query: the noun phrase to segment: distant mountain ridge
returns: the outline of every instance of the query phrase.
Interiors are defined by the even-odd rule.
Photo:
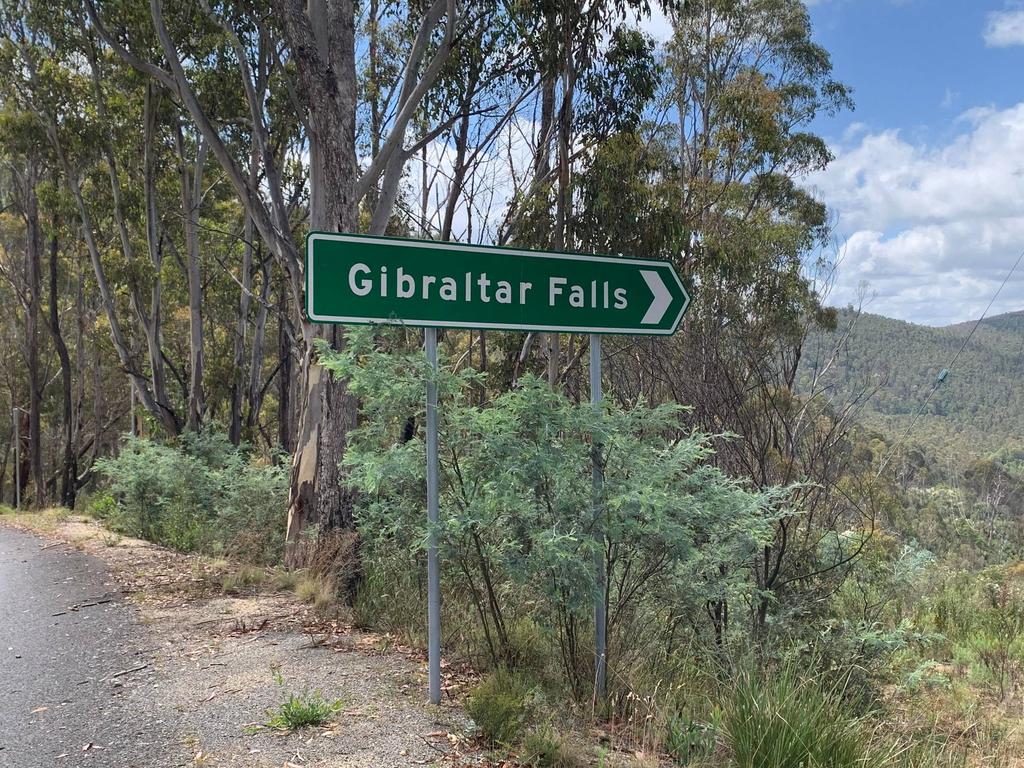
[[[864,425],[895,437],[905,431],[941,371],[949,364],[974,326],[975,321],[934,328],[867,313],[840,310],[836,332],[813,334],[808,340],[798,376],[799,390],[808,393],[815,371],[822,371],[819,383],[839,405],[860,394],[868,395],[860,417]],[[925,444],[942,456],[983,456],[1010,445],[1024,445],[1024,310],[984,318],[948,376],[928,403],[909,440]],[[837,352],[835,347],[853,322],[853,330]],[[834,357],[833,365],[826,370],[827,362]]]

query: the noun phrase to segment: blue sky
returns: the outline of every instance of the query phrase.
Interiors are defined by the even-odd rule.
[[[1024,96],[1020,75],[1024,72],[1024,37],[1018,45],[993,46],[985,43],[991,14],[1013,10],[1001,0],[818,0],[810,9],[816,40],[831,52],[836,75],[855,89],[856,110],[823,122],[817,127],[826,134],[839,134],[854,120],[877,130],[897,128],[924,141],[946,141],[956,129],[950,120],[966,108],[984,105],[1005,108],[1017,104]]]
[[[829,169],[804,180],[829,205],[836,223],[834,251],[841,262],[830,303],[844,305],[866,295],[866,310],[935,326],[977,318],[1024,247],[1024,0],[816,0],[809,3],[815,39],[832,53],[835,75],[853,88],[856,110],[818,121],[813,129],[827,139],[837,159]],[[1024,310],[1024,271],[1021,267],[991,311]],[[663,20],[654,18],[647,28],[659,38],[667,30]]]

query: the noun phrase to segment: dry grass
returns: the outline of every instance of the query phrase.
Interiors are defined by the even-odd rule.
[[[269,583],[272,588],[279,591],[290,592],[294,592],[299,582],[302,578],[302,572],[283,568],[273,568],[269,578]]]
[[[15,510],[7,506],[0,506],[0,521],[21,528],[31,531],[44,534],[52,534],[56,532],[59,525],[71,515],[71,511],[61,507],[51,507],[40,510]]]
[[[331,534],[302,540],[296,543],[294,551],[290,556],[289,561],[299,568],[332,580],[340,592],[351,598],[360,574],[359,547],[358,535],[349,531],[338,531]]]
[[[317,575],[306,573],[299,578],[294,588],[295,595],[300,601],[312,605],[315,610],[321,613],[326,613],[336,607],[338,602],[336,589],[329,580]]]
[[[254,566],[243,565],[235,570],[230,571],[221,578],[221,587],[223,592],[229,594],[256,593],[268,578],[265,569]]]
[[[894,686],[887,693],[887,708],[890,713],[884,728],[892,737],[907,739],[908,743],[933,745],[929,761],[920,763],[938,768],[987,768],[992,765],[1001,768],[1024,768],[1024,697],[1020,692],[1002,701],[984,686],[972,683],[964,672],[950,672],[951,682],[943,686],[935,686],[914,691]]]

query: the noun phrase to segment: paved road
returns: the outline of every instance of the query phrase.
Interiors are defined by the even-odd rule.
[[[159,680],[151,658],[155,648],[135,619],[132,608],[120,599],[113,579],[101,562],[64,544],[57,544],[0,525],[0,768],[44,768],[48,766],[109,768],[169,768],[181,764],[181,745],[159,707]]]

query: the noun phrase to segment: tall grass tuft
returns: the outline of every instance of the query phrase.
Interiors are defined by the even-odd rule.
[[[870,748],[868,734],[860,721],[846,712],[842,702],[842,687],[825,683],[819,678],[802,676],[791,664],[776,670],[762,673],[746,671],[739,674],[723,724],[724,735],[736,768],[866,768],[880,765]]]

